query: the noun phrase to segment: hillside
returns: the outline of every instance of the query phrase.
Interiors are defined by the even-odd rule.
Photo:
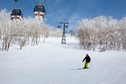
[[[73,37],[67,37],[67,44],[65,45],[60,44],[61,38],[47,38],[45,44],[41,41],[40,45],[34,46],[27,46],[25,47],[21,50],[19,50],[19,46],[14,45],[16,46],[11,47],[9,51],[0,51],[0,84],[125,84],[126,82],[126,66],[125,68],[126,62],[126,53],[122,51],[109,51],[103,52],[85,51],[81,49],[80,50],[79,44],[77,39]],[[90,54],[91,59],[91,63],[89,65],[89,69],[78,70],[78,69],[83,67],[82,59],[84,58],[86,53]]]

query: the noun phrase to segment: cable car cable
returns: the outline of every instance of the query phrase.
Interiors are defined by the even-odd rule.
[[[38,4],[39,3],[34,0],[31,0],[34,4]]]
[[[28,8],[33,9],[33,7],[20,0],[20,3],[24,5],[24,6]]]
[[[17,5],[18,0],[15,0],[14,7],[15,9],[16,7],[16,3]]]
[[[39,3],[39,1],[35,0],[34,0],[38,5]]]
[[[47,0],[44,0],[43,5],[45,4]]]

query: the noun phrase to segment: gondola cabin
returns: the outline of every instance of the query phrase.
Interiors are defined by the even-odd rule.
[[[43,4],[39,4],[35,6],[34,10],[34,14],[37,19],[44,19],[45,13],[45,8]]]
[[[20,9],[14,9],[11,14],[11,20],[14,21],[14,20],[17,21],[21,21],[23,19],[23,15]]]

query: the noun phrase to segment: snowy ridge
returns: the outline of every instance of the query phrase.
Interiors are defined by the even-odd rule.
[[[126,66],[125,68],[126,63],[125,58],[126,60],[126,53],[121,51],[113,51],[101,52],[85,51],[79,48],[79,44],[77,39],[73,37],[67,37],[67,44],[65,45],[61,45],[61,38],[48,38],[45,40],[45,44],[41,41],[39,45],[35,46],[27,46],[22,49],[24,50],[19,50],[16,46],[11,48],[8,52],[4,51],[0,51],[0,84],[125,84],[126,82]],[[91,56],[92,61],[89,65],[90,69],[82,70],[78,70],[78,68],[82,68],[83,66],[82,60],[85,56],[86,52],[87,53]]]

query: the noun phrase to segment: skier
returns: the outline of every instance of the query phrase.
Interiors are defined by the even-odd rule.
[[[91,59],[89,55],[87,53],[86,56],[82,61],[83,63],[85,59],[85,63],[83,69],[87,69],[88,67],[89,62],[90,64]]]

